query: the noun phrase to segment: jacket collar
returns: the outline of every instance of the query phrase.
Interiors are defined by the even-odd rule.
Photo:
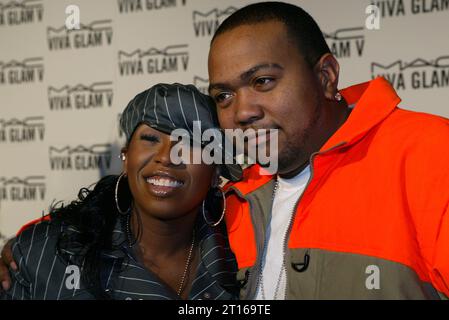
[[[201,260],[208,272],[213,275],[220,274],[227,270],[232,274],[233,266],[233,256],[227,248],[229,247],[227,242],[226,231],[223,224],[213,227],[207,224],[202,214],[199,214],[195,226],[197,232],[196,237],[199,242],[200,254]],[[104,250],[102,254],[104,258],[116,260],[117,259],[122,260],[126,258],[138,261],[132,249],[128,246],[128,242],[126,234],[126,222],[124,217],[119,216],[116,221],[115,227],[113,231],[112,240],[115,249],[111,250]],[[216,261],[221,259],[223,263],[213,263]],[[223,265],[228,265],[224,267]]]
[[[202,299],[201,293],[206,289],[211,299],[233,299],[237,295],[236,290],[235,274],[237,267],[235,259],[230,249],[223,224],[213,227],[207,225],[201,214],[196,221],[197,235],[199,242],[200,262],[197,273],[197,277],[191,290],[189,299]],[[174,299],[179,299],[173,292],[163,285],[159,285],[154,288],[136,287],[133,281],[126,281],[126,278],[139,279],[153,283],[161,282],[155,275],[146,269],[142,263],[138,261],[132,250],[128,245],[126,234],[126,222],[124,217],[119,216],[116,221],[112,240],[116,249],[102,252],[106,267],[102,275],[104,288],[114,293],[114,298],[125,297],[119,292],[142,292],[141,296],[135,295],[139,298],[148,298],[148,295],[157,297],[157,296]],[[110,277],[114,269],[117,273],[115,277]]]
[[[132,248],[128,246],[127,232],[126,227],[126,217],[118,216],[116,220],[112,235],[112,242],[114,249],[110,250],[103,250],[102,254],[106,257],[116,259],[121,259],[127,257],[131,257],[135,258],[132,253]],[[197,233],[195,238],[199,241],[199,245],[203,253],[209,249],[211,243],[213,248],[218,242],[222,244],[225,230],[221,230],[221,225],[214,227],[210,226],[206,223],[202,214],[199,214],[195,226]]]
[[[341,93],[349,105],[354,105],[353,110],[346,121],[330,138],[322,147],[320,151],[324,151],[344,142],[346,145],[355,143],[363,137],[367,132],[386,118],[394,110],[401,100],[386,79],[379,77],[371,81],[352,86],[342,90]]]
[[[224,188],[225,193],[227,194],[233,190],[238,192],[240,196],[245,196],[250,193],[254,191],[268,182],[274,177],[270,174],[258,164],[254,164],[243,171],[243,176],[241,180],[236,182],[230,182],[225,185]]]

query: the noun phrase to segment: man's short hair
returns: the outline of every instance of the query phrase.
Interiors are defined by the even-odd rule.
[[[248,5],[238,10],[224,20],[215,33],[211,42],[212,43],[217,36],[242,25],[250,25],[272,21],[278,21],[283,23],[286,27],[288,31],[288,35],[296,42],[300,53],[312,68],[324,54],[331,52],[318,25],[310,15],[300,7],[294,5],[281,2],[261,2]]]

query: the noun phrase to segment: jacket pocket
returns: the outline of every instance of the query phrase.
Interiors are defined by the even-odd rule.
[[[287,277],[287,286],[286,299],[316,299],[318,286],[319,279],[319,272],[316,271],[319,267],[319,264],[311,249],[307,248],[295,248],[289,250],[288,260],[286,261]]]

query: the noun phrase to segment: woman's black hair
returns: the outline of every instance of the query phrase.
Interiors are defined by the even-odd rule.
[[[104,292],[100,274],[105,267],[102,253],[106,251],[121,250],[123,243],[113,243],[113,231],[117,221],[120,217],[115,205],[114,194],[118,176],[109,175],[100,179],[92,190],[83,187],[78,194],[78,198],[65,206],[53,207],[50,211],[50,221],[62,224],[62,231],[59,236],[57,247],[57,253],[66,263],[78,265],[81,270],[81,280],[97,299],[107,299],[109,295]],[[119,191],[122,207],[128,208],[131,202],[131,195],[126,182],[122,180]],[[124,202],[128,202],[128,207],[125,206]]]

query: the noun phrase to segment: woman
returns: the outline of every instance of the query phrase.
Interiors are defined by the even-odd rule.
[[[118,176],[106,176],[99,181],[92,191],[81,189],[77,200],[66,206],[55,208],[41,222],[32,224],[19,233],[12,244],[14,259],[20,268],[13,272],[12,286],[2,297],[8,299],[233,299],[238,295],[235,280],[235,261],[228,245],[222,220],[224,212],[224,196],[218,187],[220,173],[230,180],[238,179],[242,169],[234,165],[220,166],[201,164],[175,164],[170,157],[170,152],[177,141],[170,141],[170,133],[176,129],[184,129],[192,133],[194,121],[201,121],[201,130],[213,129],[217,124],[212,101],[192,86],[159,84],[137,95],[128,105],[121,117],[120,125],[127,138],[127,143],[120,156],[123,163],[123,173]]]

